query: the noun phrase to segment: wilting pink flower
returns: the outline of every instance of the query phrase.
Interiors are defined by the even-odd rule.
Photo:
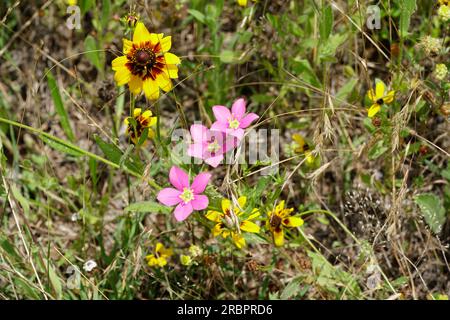
[[[173,166],[170,171],[169,176],[169,182],[176,188],[165,188],[160,191],[157,198],[161,203],[167,206],[177,206],[174,211],[174,215],[177,221],[183,221],[195,210],[202,210],[208,207],[209,201],[208,197],[206,195],[202,195],[212,175],[208,173],[201,173],[194,178],[192,185],[190,185],[188,175],[181,169],[175,166]]]
[[[211,127],[211,130],[215,131],[219,131],[233,136],[238,138],[240,141],[244,135],[244,129],[248,127],[254,121],[260,117],[254,113],[250,113],[246,114],[246,107],[244,99],[240,98],[234,102],[230,111],[227,107],[223,106],[214,106],[213,110],[216,120]]]
[[[188,153],[190,156],[202,159],[208,164],[216,168],[223,159],[225,154],[230,150],[235,147],[237,143],[236,138],[228,136],[222,132],[209,130],[207,127],[199,124],[195,124],[190,127],[191,136],[194,143],[188,146]]]

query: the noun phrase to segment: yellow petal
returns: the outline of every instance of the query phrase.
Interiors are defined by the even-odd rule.
[[[142,91],[143,83],[140,77],[133,75],[131,75],[130,81],[128,85],[129,85],[129,90],[135,95],[137,95]]]
[[[315,160],[315,156],[313,155],[311,151],[306,151],[305,154],[306,163],[309,165],[310,165],[314,164]]]
[[[154,100],[158,99],[159,95],[159,87],[155,80],[150,79],[152,78],[147,78],[149,79],[144,80],[143,85],[143,89],[146,97],[150,100]]]
[[[377,104],[374,104],[369,108],[368,113],[368,117],[371,118],[373,117],[380,111],[381,107],[381,106]]]
[[[138,22],[134,31],[133,38],[133,42],[135,43],[139,43],[149,41],[151,41],[151,37],[149,32],[145,26],[142,22]]]
[[[214,237],[218,236],[218,235],[222,234],[223,231],[221,223],[219,223],[215,225],[212,231]]]
[[[151,117],[150,120],[149,125],[147,126],[151,127],[156,125],[157,121],[157,117]]]
[[[380,81],[377,81],[376,86],[376,90],[375,88],[376,94],[376,98],[377,100],[383,98],[385,90],[385,86],[384,82]]]
[[[127,127],[129,123],[129,117],[127,117],[124,119],[124,123]]]
[[[163,70],[171,79],[175,79],[178,78],[178,67],[175,65],[166,65],[163,69]]]
[[[240,209],[243,209],[245,206],[247,199],[245,196],[242,196],[238,198],[238,202]]]
[[[256,217],[260,216],[260,212],[258,208],[257,210],[256,208],[252,210],[251,214],[247,220],[251,220],[256,218]]]
[[[222,232],[222,236],[224,239],[228,237],[230,235],[230,231],[228,230],[223,230]]]
[[[305,145],[305,141],[303,137],[299,134],[293,134],[292,139],[293,137],[293,139],[297,144],[299,148],[303,149],[304,145]]]
[[[243,7],[247,6],[247,0],[238,0],[238,4]]]
[[[158,85],[163,91],[167,92],[171,90],[173,88],[172,83],[170,79],[166,73],[160,73],[156,78],[155,80]]]
[[[283,225],[287,227],[298,227],[302,225],[303,225],[304,222],[302,218],[293,216],[292,217],[288,217],[283,219],[282,222]]]
[[[246,220],[244,221],[242,221],[240,225],[240,229],[247,232],[255,233],[259,233],[260,231],[260,227],[256,224],[250,221]]]
[[[160,267],[164,267],[167,263],[167,260],[165,258],[161,257],[157,258],[158,262],[158,266]]]
[[[133,111],[133,117],[135,118],[139,117],[140,113],[141,115],[142,109],[140,108],[135,108]]]
[[[241,249],[246,246],[245,245],[246,243],[244,237],[241,235],[233,232],[232,235],[232,239],[236,246],[240,249]]]
[[[384,103],[388,104],[392,102],[394,100],[395,92],[396,91],[389,91],[387,95],[383,98]]]
[[[273,236],[274,244],[277,246],[282,246],[284,243],[284,232],[282,228],[277,229],[279,230],[274,230],[273,232]]]
[[[285,202],[283,199],[276,207],[276,211],[278,212],[284,209]]]
[[[206,217],[208,219],[215,222],[219,222],[221,215],[223,214],[217,211],[213,211],[211,210],[207,212]]]
[[[126,63],[128,62],[128,58],[125,56],[121,56],[116,58],[112,61],[112,69],[115,71],[120,70],[118,69],[124,68]]]
[[[222,207],[222,210],[224,213],[230,210],[231,208],[231,204],[230,200],[226,199],[223,199],[221,203]]]
[[[181,63],[181,61],[179,57],[171,53],[165,53],[164,56],[166,64],[171,64],[176,65]]]
[[[368,98],[373,102],[376,102],[377,101],[376,94],[373,89],[370,89],[367,93]]]
[[[173,249],[171,248],[163,248],[161,251],[161,255],[166,256],[164,257],[169,257],[173,255]]]
[[[152,112],[149,110],[147,110],[143,112],[141,116],[142,119],[145,120],[146,120],[152,116]]]
[[[124,67],[117,69],[114,78],[118,86],[121,86],[129,82],[131,78],[131,73],[128,68]]]
[[[160,253],[164,248],[163,244],[158,242],[156,245],[155,250],[156,253]]]
[[[156,44],[160,42],[163,38],[163,33],[155,34],[156,33],[152,33],[151,32],[150,37],[151,40],[150,40],[152,44]]]
[[[123,39],[123,52],[125,55],[128,54],[129,50],[132,48],[133,42],[127,39]]]
[[[160,42],[161,43],[162,51],[164,52],[168,52],[171,48],[171,36],[167,36],[167,37],[162,38]]]

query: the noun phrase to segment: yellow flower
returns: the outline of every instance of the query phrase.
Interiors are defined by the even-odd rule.
[[[67,4],[70,6],[74,6],[77,5],[77,0],[67,0]]]
[[[181,255],[180,257],[180,261],[182,265],[187,266],[191,265],[192,263],[192,258],[190,256],[186,255]]]
[[[243,7],[246,7],[247,5],[247,0],[237,0],[238,4]]]
[[[191,245],[188,250],[189,250],[190,254],[194,257],[196,257],[201,256],[203,252],[202,253],[202,249],[198,246],[194,245]]]
[[[145,129],[148,128],[148,138],[154,138],[154,131],[149,127],[155,126],[157,121],[157,117],[152,117],[152,112],[149,110],[144,111],[142,114],[142,108],[135,108],[133,112],[133,117],[129,117],[124,120],[125,125],[127,126],[126,131],[129,136],[134,144],[138,143]],[[135,121],[131,121],[132,118]]]
[[[450,0],[439,0],[439,3],[442,5],[450,6]]]
[[[163,33],[159,34],[150,33],[142,22],[137,22],[132,41],[123,38],[123,51],[124,55],[117,58],[112,61],[112,68],[115,72],[115,80],[119,87],[128,83],[129,88],[132,93],[137,95],[143,91],[148,99],[158,99],[159,95],[159,88],[166,92],[172,90],[172,78],[178,78],[178,69],[177,65],[181,62],[178,56],[168,52],[171,47],[171,36],[163,37]]]
[[[154,266],[163,267],[167,264],[168,257],[169,259],[173,254],[173,250],[169,248],[167,250],[162,244],[158,242],[156,245],[154,254],[150,254],[146,256],[147,264],[152,267]]]
[[[294,209],[293,208],[287,209],[284,208],[285,202],[283,199],[276,207],[275,210],[268,212],[268,218],[266,222],[266,226],[272,234],[274,242],[276,246],[282,246],[284,243],[284,228],[289,228],[302,226],[304,222],[300,217],[290,216]]]
[[[316,162],[317,157],[313,155],[309,145],[305,140],[302,135],[298,134],[293,134],[292,138],[296,143],[294,150],[295,153],[304,154],[305,156],[306,161],[307,165],[311,166],[312,165]]]
[[[251,221],[260,215],[258,209],[253,209],[253,210],[248,218],[241,221],[239,218],[244,214],[243,209],[246,203],[247,199],[244,195],[238,198],[238,206],[232,205],[231,201],[227,199],[223,199],[221,204],[222,206],[222,212],[209,210],[206,215],[206,218],[212,221],[216,222],[212,232],[215,237],[220,235],[224,238],[231,237],[236,246],[240,249],[246,245],[245,239],[240,232],[243,231],[253,233],[259,233],[260,229],[258,225]]]
[[[377,80],[375,90],[371,89],[368,91],[367,95],[372,104],[368,111],[368,117],[371,118],[375,116],[380,110],[382,105],[387,104],[391,104],[394,99],[395,91],[386,92],[386,85],[381,80]]]

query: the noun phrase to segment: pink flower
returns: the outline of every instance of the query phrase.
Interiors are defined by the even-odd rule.
[[[223,106],[214,106],[213,110],[216,120],[211,127],[211,130],[215,131],[219,131],[233,136],[241,140],[244,135],[244,129],[248,127],[254,121],[260,117],[254,113],[245,114],[246,112],[245,100],[241,98],[234,102],[230,111],[227,107]]]
[[[202,159],[208,164],[215,168],[217,167],[224,157],[223,155],[236,146],[237,142],[235,137],[227,137],[224,132],[212,131],[203,125],[195,124],[190,127],[191,136],[194,143],[189,145],[188,149],[188,153],[190,156]]]
[[[165,188],[160,191],[157,198],[161,203],[167,206],[177,206],[174,211],[174,215],[177,221],[183,221],[195,210],[202,210],[208,207],[209,201],[208,197],[206,195],[202,195],[212,175],[208,173],[201,173],[194,178],[192,185],[190,185],[188,175],[181,169],[175,166],[173,166],[170,171],[169,176],[169,180],[175,188]]]

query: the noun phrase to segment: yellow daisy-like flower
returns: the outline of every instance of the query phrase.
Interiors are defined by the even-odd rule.
[[[144,132],[144,130],[148,128],[148,133],[147,138],[154,138],[154,131],[149,127],[155,126],[157,121],[157,117],[152,117],[152,112],[149,110],[144,111],[142,114],[142,108],[135,108],[133,112],[133,117],[129,117],[124,120],[125,125],[127,126],[126,131],[127,134],[131,139],[134,144],[138,144],[139,140]],[[131,121],[132,118],[135,121]]]
[[[240,249],[246,245],[245,239],[239,231],[237,231],[237,226],[239,226],[239,230],[252,233],[259,233],[260,229],[258,225],[251,221],[260,215],[258,208],[253,210],[248,218],[241,221],[239,218],[244,214],[243,209],[246,203],[247,199],[244,195],[238,198],[238,206],[232,205],[231,201],[227,199],[223,199],[221,204],[222,208],[222,212],[209,210],[206,215],[206,218],[212,221],[216,222],[212,232],[215,237],[220,235],[224,238],[231,237],[236,246]]]
[[[246,7],[247,5],[247,0],[237,0],[238,4],[243,7]]]
[[[187,266],[191,265],[193,262],[192,258],[188,255],[181,255],[180,257],[180,261],[182,265]]]
[[[146,256],[147,264],[151,267],[156,266],[160,267],[164,267],[167,263],[167,261],[173,254],[173,250],[169,248],[166,249],[163,245],[163,244],[158,242],[156,245],[154,254],[150,254]]]
[[[377,79],[375,90],[371,89],[368,91],[367,95],[369,99],[372,103],[372,106],[368,110],[368,117],[373,118],[380,110],[383,105],[392,103],[394,99],[395,91],[393,90],[387,92],[386,87],[383,81]]]
[[[304,154],[305,156],[306,161],[307,165],[312,166],[315,162],[317,157],[313,155],[311,149],[309,145],[305,140],[302,135],[298,134],[293,134],[292,138],[296,143],[294,150],[295,153]]]
[[[293,208],[285,209],[285,201],[283,200],[276,206],[275,210],[269,212],[268,217],[266,222],[266,226],[272,234],[274,242],[276,246],[282,246],[284,243],[284,228],[290,228],[302,226],[304,222],[300,217],[291,216],[291,214],[294,210]]]
[[[181,62],[178,56],[168,52],[171,47],[171,36],[164,37],[160,34],[150,33],[142,22],[137,22],[132,41],[123,38],[123,51],[124,55],[117,58],[112,61],[112,68],[115,72],[115,80],[119,87],[128,83],[130,91],[136,95],[144,91],[146,98],[154,100],[159,98],[159,88],[166,92],[172,90],[172,83],[171,79],[178,78],[178,69],[177,65]]]

